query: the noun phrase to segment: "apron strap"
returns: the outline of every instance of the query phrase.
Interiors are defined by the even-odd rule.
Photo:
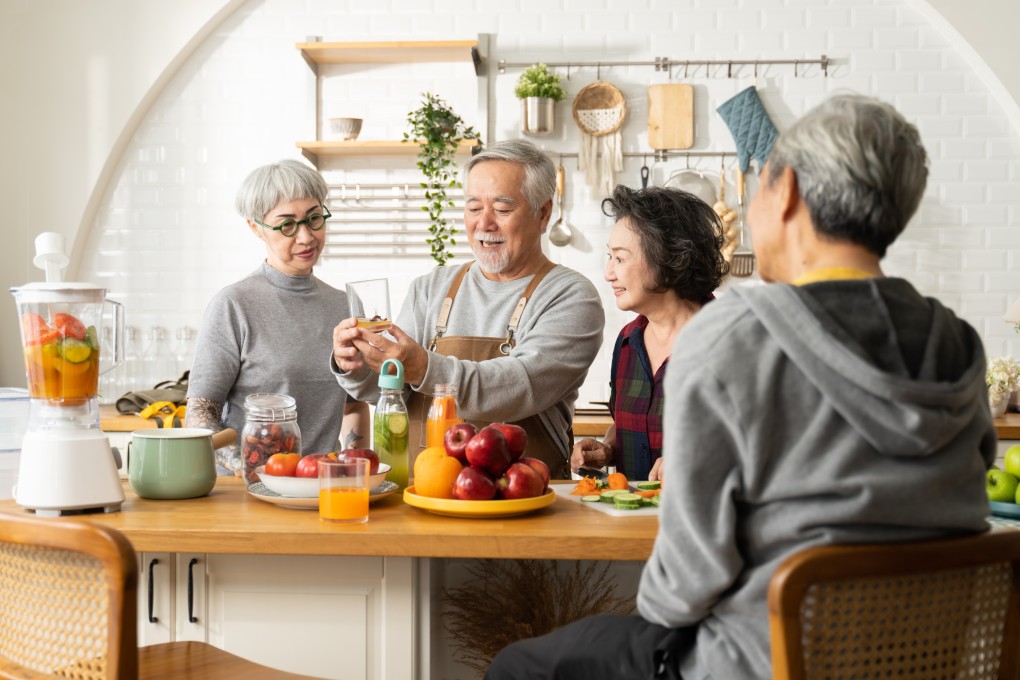
[[[435,351],[437,340],[445,334],[450,313],[452,309],[453,301],[457,292],[473,261],[469,261],[463,265],[452,283],[442,304],[437,320],[435,333],[428,347],[428,351]]]
[[[514,345],[513,339],[519,325],[524,310],[529,299],[545,276],[556,266],[552,261],[546,260],[542,267],[536,272],[528,286],[522,295],[515,309],[507,326],[507,337],[500,346],[500,352],[508,356]]]

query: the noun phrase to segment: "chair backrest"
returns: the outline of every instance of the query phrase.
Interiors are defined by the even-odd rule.
[[[39,673],[86,680],[133,680],[138,674],[136,614],[138,573],[134,550],[125,537],[114,529],[86,521],[60,518],[42,518],[27,514],[0,513],[0,677],[39,677]]]
[[[973,536],[912,543],[824,546],[805,550],[786,559],[771,579],[768,595],[773,678],[794,680],[828,678],[980,678],[1018,680],[1020,669],[1020,530],[998,530]]]

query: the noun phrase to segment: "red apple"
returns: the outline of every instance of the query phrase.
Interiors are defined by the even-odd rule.
[[[531,457],[522,457],[518,462],[522,463],[527,465],[536,471],[542,479],[546,488],[548,486],[550,479],[550,471],[546,463],[539,459]]]
[[[503,474],[512,461],[502,432],[490,425],[482,428],[475,436],[470,439],[465,450],[468,464],[496,478]]]
[[[504,475],[497,480],[496,487],[500,490],[502,498],[508,500],[537,497],[542,495],[545,490],[545,485],[539,473],[525,463],[517,462],[509,466]]]
[[[463,465],[468,466],[465,450],[470,440],[478,433],[478,429],[472,424],[467,422],[460,422],[449,427],[444,435],[443,443],[447,454],[457,459]]]
[[[319,459],[323,458],[325,454],[313,453],[305,456],[298,462],[295,473],[297,477],[318,477],[318,463]]]
[[[490,500],[494,498],[497,492],[496,484],[484,473],[474,468],[466,467],[458,474],[453,487],[453,494],[456,499],[463,500]]]
[[[494,423],[490,426],[497,429],[504,435],[513,463],[523,456],[527,445],[527,434],[523,427],[514,424],[506,423]]]
[[[338,455],[338,459],[342,459],[347,458],[351,459],[356,458],[364,458],[370,460],[370,474],[374,474],[378,473],[379,465],[378,455],[371,449],[347,449],[342,451]]]

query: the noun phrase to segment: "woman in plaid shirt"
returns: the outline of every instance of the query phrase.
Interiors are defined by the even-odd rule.
[[[660,479],[660,461],[662,442],[663,382],[671,349],[677,333],[705,303],[713,299],[713,293],[729,270],[721,251],[723,229],[717,213],[696,195],[676,189],[653,187],[637,191],[621,185],[602,204],[603,213],[616,221],[609,240],[605,279],[611,284],[618,309],[635,312],[638,316],[620,331],[612,356],[610,412],[614,422],[601,442],[586,437],[573,446],[570,467],[614,465],[630,479]]]

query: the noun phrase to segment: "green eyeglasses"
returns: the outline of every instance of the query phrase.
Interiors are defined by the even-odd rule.
[[[274,226],[264,223],[258,220],[252,220],[256,223],[265,228],[278,231],[285,237],[294,237],[297,233],[302,225],[306,225],[310,231],[315,232],[320,230],[325,226],[326,220],[332,216],[330,212],[327,208],[323,207],[324,214],[314,213],[302,220],[285,219],[281,224]]]

